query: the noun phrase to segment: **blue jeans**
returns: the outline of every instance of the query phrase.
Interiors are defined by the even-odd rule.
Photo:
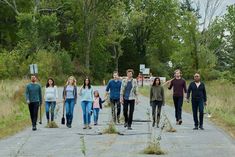
[[[193,115],[194,123],[195,127],[198,127],[198,125],[201,127],[203,127],[203,123],[204,109],[204,102],[201,98],[201,100],[198,100],[192,99],[192,105]],[[199,122],[198,119],[198,108],[199,110]]]
[[[91,121],[91,116],[92,102],[90,101],[82,101],[81,104],[82,109],[83,113],[83,119],[84,125],[89,125]]]
[[[75,104],[75,100],[73,99],[66,99],[65,104],[66,112],[66,116],[67,124],[71,125],[72,123],[73,117],[73,113]]]
[[[56,105],[56,102],[54,101],[46,101],[45,103],[46,111],[46,115],[48,122],[50,118],[50,112],[51,114],[51,121],[55,120],[54,119],[54,113]]]
[[[100,109],[98,108],[94,108],[93,111],[94,115],[93,113],[94,120],[94,124],[97,124],[98,123],[99,113]]]

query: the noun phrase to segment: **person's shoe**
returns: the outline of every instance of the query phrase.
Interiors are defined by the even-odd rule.
[[[180,120],[178,122],[180,126],[182,124],[182,120]]]
[[[94,125],[97,125],[97,123],[94,123]]]
[[[198,127],[194,127],[193,130],[198,130]]]
[[[124,125],[125,129],[128,125],[126,122]]]
[[[132,130],[132,128],[130,127],[128,127],[128,130]]]
[[[204,130],[203,126],[198,127],[202,130]]]
[[[72,125],[70,124],[69,123],[68,128],[72,128]]]
[[[157,128],[159,128],[159,124],[157,124]]]
[[[92,127],[90,126],[88,126],[88,129],[92,129]]]
[[[87,129],[87,128],[86,124],[83,128],[83,129]]]
[[[33,126],[32,130],[35,131],[37,130],[36,126]]]

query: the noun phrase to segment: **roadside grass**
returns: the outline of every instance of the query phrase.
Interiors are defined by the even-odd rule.
[[[16,133],[23,129],[30,124],[30,122],[28,108],[27,104],[25,104],[24,93],[26,81],[22,80],[13,80],[15,81],[7,80],[1,80],[0,83],[0,112],[0,139],[2,138]]]
[[[207,95],[208,99],[207,104],[207,112],[208,110],[211,114],[213,116],[209,119],[212,121],[217,125],[222,128],[227,132],[234,138],[235,138],[235,98],[234,93],[235,89],[235,85],[227,81],[219,80],[215,81],[213,81],[205,82],[206,87],[207,91]],[[165,86],[165,92],[166,104],[173,106],[172,93],[172,91],[168,90]],[[139,90],[142,95],[149,97],[149,86],[146,86],[142,88],[140,86]],[[185,111],[190,113],[192,112],[191,103],[188,103],[184,102],[183,109]]]

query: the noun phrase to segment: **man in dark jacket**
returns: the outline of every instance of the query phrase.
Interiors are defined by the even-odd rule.
[[[200,81],[200,75],[199,73],[195,73],[194,77],[194,81],[190,83],[189,88],[188,86],[187,99],[189,103],[190,94],[192,93],[191,98],[192,103],[192,107],[194,123],[195,126],[193,130],[198,130],[198,125],[201,130],[204,130],[203,125],[204,106],[205,105],[206,105],[207,100],[206,91],[204,83]],[[199,122],[198,119],[198,108],[199,110]]]

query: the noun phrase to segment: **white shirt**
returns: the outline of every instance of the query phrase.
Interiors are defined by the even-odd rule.
[[[58,91],[56,86],[52,87],[47,87],[45,90],[45,101],[50,101],[48,102],[56,101],[57,98],[58,100]]]
[[[201,83],[199,82],[195,82],[195,83],[198,89],[198,87],[199,87]]]

